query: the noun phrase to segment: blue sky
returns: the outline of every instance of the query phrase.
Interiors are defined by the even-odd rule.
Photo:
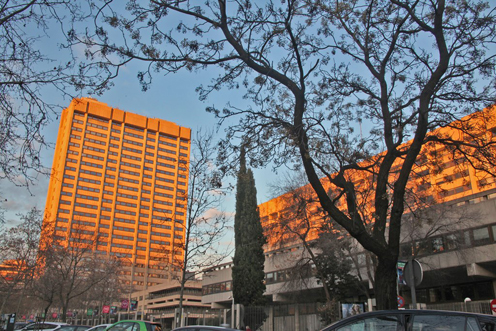
[[[214,93],[205,101],[200,101],[194,89],[201,84],[207,84],[215,73],[215,68],[195,73],[184,71],[166,76],[159,73],[155,75],[151,88],[143,93],[136,77],[140,63],[132,63],[122,70],[114,82],[114,87],[101,96],[92,96],[110,106],[149,117],[160,118],[173,122],[181,126],[188,127],[195,131],[200,128],[207,129],[215,129],[217,121],[213,115],[206,112],[205,107],[214,105],[220,108],[229,102],[234,105],[239,105],[243,103],[241,91],[237,93],[232,91],[219,91]],[[6,219],[9,224],[18,220],[17,213],[25,213],[30,209],[35,206],[43,210],[48,186],[48,177],[38,176],[38,182],[28,190],[22,187],[16,187],[10,183],[5,181],[0,182],[0,206],[6,210]],[[255,178],[258,192],[258,202],[262,203],[270,199],[268,184],[274,183],[276,178],[270,169],[254,169]],[[58,41],[51,34],[52,38],[43,41],[41,48],[56,50],[51,56],[60,61],[65,60],[56,46]],[[70,99],[63,99],[60,94],[49,91],[43,97],[46,101],[56,103],[63,108],[69,105]],[[55,144],[59,122],[54,120],[44,131],[46,139]],[[54,149],[48,149],[43,154],[43,161],[46,167],[51,167]],[[234,208],[235,191],[227,197],[224,209],[232,212]],[[218,132],[217,137],[223,137],[225,124]],[[90,96],[86,93],[81,96]]]

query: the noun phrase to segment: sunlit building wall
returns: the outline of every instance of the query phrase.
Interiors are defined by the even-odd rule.
[[[75,241],[75,233],[85,236],[76,240],[93,241],[94,249],[103,255],[118,256],[127,267],[128,283],[138,289],[159,284],[170,277],[171,263],[181,263],[183,258],[184,228],[186,217],[186,208],[191,130],[161,119],[149,118],[114,108],[90,98],[74,99],[62,113],[53,162],[52,172],[47,197],[44,222],[52,231],[43,235],[68,246]]]
[[[405,199],[406,205],[406,214],[412,210],[428,208],[440,204],[462,199],[461,205],[465,203],[464,197],[477,196],[477,202],[494,198],[496,186],[495,178],[480,168],[493,166],[479,163],[470,164],[455,148],[451,150],[438,143],[430,142],[424,146],[410,175]],[[310,241],[317,238],[325,216],[313,190],[308,184],[259,205],[261,221],[268,241],[266,251],[293,245],[301,239],[295,235],[307,231],[306,240]],[[465,117],[461,120],[435,130],[428,134],[440,137],[449,137],[475,144],[488,144],[496,140],[496,105]],[[375,175],[370,173],[364,176],[364,172],[358,173],[351,171],[346,171],[345,176],[355,183],[358,207],[366,223],[373,222],[375,186],[376,182]],[[401,169],[402,161],[401,159],[392,166],[390,176],[393,182]],[[337,195],[336,190],[324,177],[322,181],[330,195]],[[346,211],[346,201],[344,195],[335,202],[336,206],[342,210]],[[375,161],[383,155],[379,154],[370,160],[363,162],[362,166]],[[312,200],[311,203],[298,205],[299,200]],[[291,228],[291,232],[283,228],[285,224]],[[303,219],[301,215],[307,215],[308,219]]]

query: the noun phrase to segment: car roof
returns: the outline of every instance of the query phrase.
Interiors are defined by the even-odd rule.
[[[64,325],[69,325],[68,323],[62,322],[43,321],[39,321],[39,322],[28,323],[31,324],[46,324],[61,325],[61,326]]]
[[[116,322],[112,324],[111,325],[124,322],[140,322],[152,324],[158,325],[162,325],[160,324],[162,323],[149,321],[141,320],[122,320],[117,322]]]
[[[69,325],[68,323],[60,322],[42,321],[38,322],[35,322],[29,323],[22,328],[21,329],[17,329],[20,331],[32,326],[33,325],[40,325],[44,324],[45,325],[49,325],[62,326]]]
[[[196,325],[187,325],[189,326],[178,327],[172,330],[185,330],[191,328],[198,328],[214,330],[225,331],[240,331],[237,329],[235,329],[218,326],[214,326]]]

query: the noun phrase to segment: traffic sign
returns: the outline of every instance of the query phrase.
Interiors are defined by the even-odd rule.
[[[492,309],[493,313],[496,313],[496,299],[493,299],[490,303],[491,311]]]
[[[423,271],[420,262],[414,259],[412,259],[407,262],[404,268],[405,282],[406,280],[407,285],[411,287],[414,286],[419,286],[421,283],[423,279]]]
[[[398,309],[399,308],[403,308],[405,304],[405,301],[403,297],[401,296],[397,296]]]

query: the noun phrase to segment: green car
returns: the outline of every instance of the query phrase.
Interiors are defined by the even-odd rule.
[[[107,327],[105,331],[162,331],[161,324],[157,322],[142,321],[130,320],[123,320],[115,323],[108,327]]]

